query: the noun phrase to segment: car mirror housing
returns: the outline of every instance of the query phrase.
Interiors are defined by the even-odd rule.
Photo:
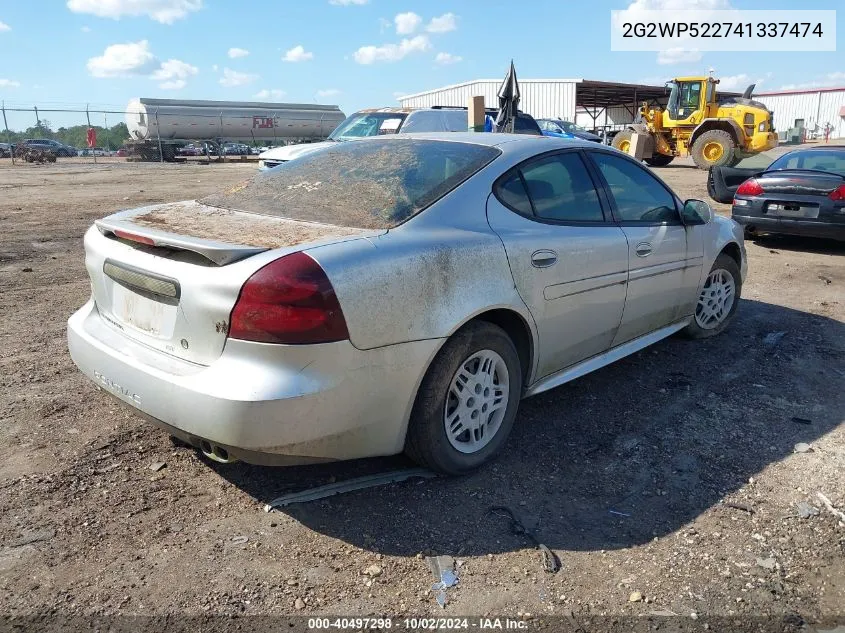
[[[710,223],[713,219],[714,213],[709,204],[701,200],[695,199],[687,199],[684,203],[681,215],[683,223],[688,226],[701,225]]]

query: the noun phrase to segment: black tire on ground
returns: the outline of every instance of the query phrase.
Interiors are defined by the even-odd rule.
[[[522,393],[523,375],[518,353],[510,337],[498,326],[484,322],[475,322],[467,325],[454,334],[444,345],[431,364],[422,382],[414,404],[405,443],[405,453],[421,465],[442,473],[453,475],[465,473],[477,468],[492,458],[504,444],[512,428]],[[483,350],[494,350],[504,361],[508,371],[509,397],[504,416],[498,429],[490,442],[475,453],[462,453],[454,448],[447,437],[444,419],[448,394],[453,378],[458,370],[472,355]]]
[[[674,160],[674,156],[665,155],[665,154],[654,153],[651,157],[644,159],[647,164],[653,167],[663,167],[668,165]]]
[[[691,155],[696,165],[700,169],[708,169],[714,166],[724,166],[729,164],[735,157],[736,145],[731,135],[727,132],[723,130],[710,130],[701,134],[694,143],[691,150]],[[717,156],[708,158],[705,154],[715,144],[721,145],[721,153]]]
[[[732,257],[723,252],[716,259],[708,275],[719,269],[724,270],[733,277],[735,292],[733,304],[726,318],[714,328],[710,329],[705,329],[699,326],[694,316],[690,323],[681,332],[689,338],[696,339],[708,338],[719,334],[725,330],[733,319],[737,310],[741,296],[742,283],[740,271],[738,264]],[[699,308],[697,304],[696,311],[697,313]]]
[[[754,230],[747,226],[746,225],[743,229],[744,240],[751,240],[755,239],[759,235]]]

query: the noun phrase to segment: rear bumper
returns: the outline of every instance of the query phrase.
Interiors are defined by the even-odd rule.
[[[733,219],[740,224],[752,230],[760,232],[833,239],[845,241],[845,224],[837,224],[817,221],[797,220],[782,218],[771,218],[755,216],[747,216],[732,214]]]
[[[73,361],[96,385],[176,435],[196,445],[203,440],[224,447],[232,456],[252,463],[275,464],[303,463],[401,453],[410,412],[421,378],[440,345],[440,340],[417,341],[366,351],[359,350],[347,341],[312,346],[284,346],[228,340],[221,356],[209,366],[196,365],[156,351],[131,340],[102,321],[93,300],[88,302],[68,320],[68,346]]]

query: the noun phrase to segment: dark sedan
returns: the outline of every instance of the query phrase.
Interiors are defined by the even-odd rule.
[[[845,241],[845,146],[825,146],[798,149],[783,155],[764,168],[711,167],[708,179],[708,192],[715,201],[732,204],[732,218],[743,226],[747,237],[762,233],[770,233],[829,238]]]

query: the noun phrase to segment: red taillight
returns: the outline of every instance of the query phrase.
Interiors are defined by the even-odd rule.
[[[843,184],[829,194],[829,198],[834,201],[845,201],[845,184]]]
[[[348,332],[344,316],[332,286],[324,271],[311,257],[301,251],[278,259],[260,269],[247,280],[231,313],[229,333],[230,338],[259,342],[287,344],[311,344],[331,342],[348,339]]]
[[[147,245],[156,245],[153,239],[144,236],[121,230],[116,229],[112,232],[118,237],[127,240]]]
[[[753,196],[762,194],[764,191],[762,187],[755,178],[750,178],[741,184],[736,191],[736,194]]]

